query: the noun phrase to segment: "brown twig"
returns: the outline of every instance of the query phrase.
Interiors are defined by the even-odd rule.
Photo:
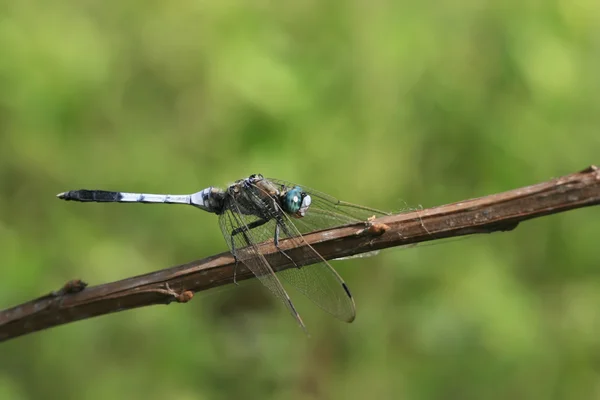
[[[305,235],[306,242],[311,245],[326,259],[345,257],[380,249],[473,234],[512,230],[522,221],[578,208],[600,204],[600,170],[592,165],[584,171],[538,184],[506,192],[432,208],[387,216],[362,224],[341,227]],[[202,260],[115,282],[87,288],[82,281],[76,280],[68,282],[63,289],[42,297],[0,312],[0,342],[37,331],[74,321],[148,305],[190,301],[193,293],[233,282],[234,260],[230,253],[223,253]],[[261,244],[261,249],[275,270],[290,268],[289,262],[274,247],[272,243]],[[302,252],[292,249],[289,241],[281,241],[280,246],[302,265]],[[253,274],[240,264],[237,268],[236,279],[241,280],[252,278]],[[82,282],[76,286],[72,282]]]

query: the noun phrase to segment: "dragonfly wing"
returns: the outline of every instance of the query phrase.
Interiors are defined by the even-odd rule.
[[[352,296],[347,286],[343,280],[331,266],[325,261],[316,264],[308,265],[297,268],[291,268],[277,273],[287,282],[303,294],[319,307],[338,319],[349,323],[354,321],[356,315],[355,304]]]
[[[307,242],[292,221],[284,211],[278,207],[279,223],[273,220],[273,230],[279,225],[279,239],[288,238],[294,244],[290,247],[295,249],[293,253],[296,257],[294,261],[303,266],[290,268],[276,273],[296,289],[302,293],[322,309],[339,319],[346,322],[352,322],[355,317],[355,303],[347,286],[341,277],[321,255],[311,246]],[[301,256],[297,257],[298,251],[302,252]],[[286,252],[290,257],[293,252]]]
[[[267,229],[263,226],[257,227],[249,230],[248,225],[260,219],[253,216],[248,216],[231,210],[227,210],[221,215],[219,220],[221,229],[231,251],[237,259],[245,265],[261,282],[265,286],[280,300],[281,300],[302,328],[306,331],[305,326],[299,314],[296,310],[289,296],[267,261],[258,248],[257,243],[263,242],[273,237],[274,227],[270,234],[266,235]],[[240,233],[232,235],[235,231]],[[275,225],[270,223],[266,225]]]
[[[281,237],[288,237],[293,243],[294,248],[302,249],[302,255],[294,258],[302,259],[302,264],[311,264],[298,267],[293,267],[282,271],[277,274],[325,311],[345,322],[353,322],[356,313],[354,300],[347,285],[341,277],[331,266],[313,247],[308,244],[287,215],[285,215],[285,228],[281,228],[282,233]]]

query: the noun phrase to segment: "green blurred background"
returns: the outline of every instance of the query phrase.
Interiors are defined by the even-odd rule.
[[[600,2],[593,0],[456,2],[316,1],[291,2],[202,0],[105,2],[0,0],[0,308],[10,307],[58,288],[67,280],[80,277],[94,286],[227,251],[215,216],[186,207],[65,203],[54,198],[57,192],[85,187],[131,191],[189,193],[211,185],[223,185],[253,173],[295,181],[350,201],[388,210],[434,206],[539,182],[599,163],[600,139]],[[600,399],[600,273],[598,209],[582,209],[525,223],[514,231],[410,249],[391,249],[374,258],[334,262],[355,294],[359,316],[350,326],[334,320],[296,293],[291,293],[312,335],[307,338],[284,309],[256,283],[199,295],[189,304],[150,307],[69,324],[0,344],[0,399],[505,399]]]

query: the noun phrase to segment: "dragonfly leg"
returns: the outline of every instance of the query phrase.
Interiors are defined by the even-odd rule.
[[[233,283],[237,286],[239,286],[236,279],[237,269],[238,264],[238,260],[236,256],[234,254],[234,260],[235,262],[233,272]]]
[[[247,234],[248,231],[255,228],[263,225],[268,222],[268,219],[260,219],[251,223],[246,226],[235,228],[231,233],[231,252],[234,258],[235,262],[233,274],[233,284],[238,285],[236,278],[237,272],[237,268],[239,260],[236,254],[236,249],[234,237],[241,232],[247,245],[251,245],[252,244]]]
[[[231,236],[231,251],[232,255],[234,258],[234,263],[235,261],[233,272],[233,282],[237,287],[238,285],[238,284],[236,280],[237,266],[239,261],[238,258],[236,254],[235,243],[233,236]]]
[[[237,269],[239,262],[239,260],[236,254],[235,242],[232,234],[231,241],[231,251],[235,261],[233,273],[233,283],[237,286],[239,286],[237,282],[236,275],[237,277]],[[245,231],[240,232],[242,233],[246,242],[246,243],[250,243]]]
[[[280,224],[278,223],[277,222],[274,237],[274,244],[278,251],[284,255],[289,261],[291,261],[294,266],[299,269],[300,268],[290,256],[281,249],[280,250],[279,243],[279,238]]]
[[[231,233],[232,241],[234,236],[240,233],[245,233],[257,227],[261,226],[265,224],[270,220],[268,219],[259,219],[245,226],[241,226],[233,230]],[[248,245],[250,245],[251,244],[246,235],[244,235]]]

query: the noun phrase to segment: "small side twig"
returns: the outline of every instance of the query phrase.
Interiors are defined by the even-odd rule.
[[[542,183],[505,192],[437,207],[393,215],[371,220],[366,224],[359,224],[315,232],[305,235],[306,242],[314,247],[325,259],[342,258],[385,248],[466,235],[512,230],[521,222],[534,218],[578,208],[600,204],[600,170],[594,165],[583,171]],[[39,298],[0,312],[0,342],[37,331],[87,318],[149,305],[189,301],[196,292],[232,283],[235,263],[230,253],[223,253],[211,257],[147,274],[85,289],[85,283],[77,280],[71,281],[60,290]],[[269,242],[261,244],[261,249],[274,269],[279,271],[290,267],[289,261]],[[292,243],[285,240],[280,242],[280,247],[288,252],[302,266],[302,252],[292,247]],[[241,264],[237,266],[236,280],[251,279],[254,275]]]

